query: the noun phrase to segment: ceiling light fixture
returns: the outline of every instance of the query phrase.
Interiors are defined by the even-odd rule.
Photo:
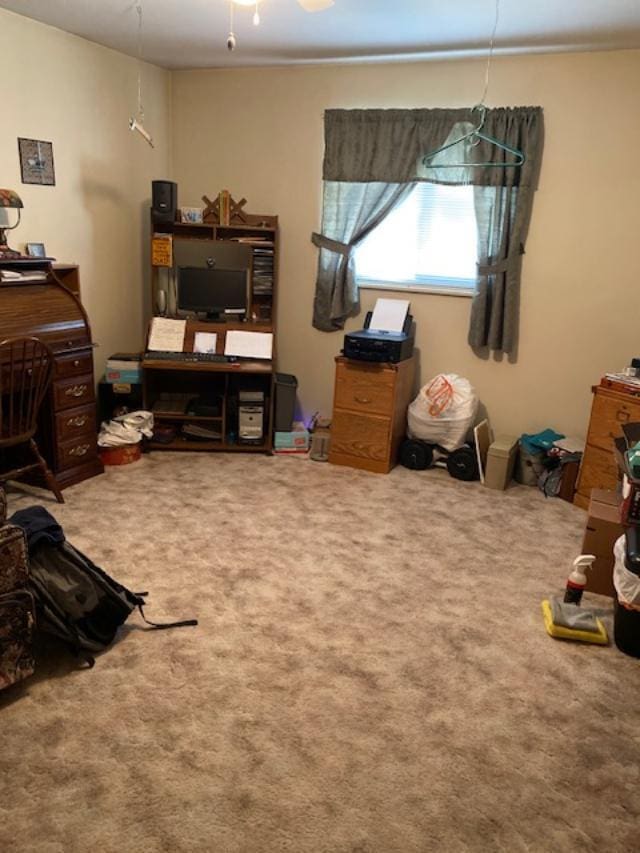
[[[258,26],[260,22],[259,5],[263,0],[229,0],[230,12],[230,31],[227,40],[227,47],[229,51],[234,51],[237,42],[233,27],[233,15],[234,5],[245,7],[250,7],[255,6],[255,10],[252,19],[254,26]],[[306,11],[312,13],[322,11],[329,8],[334,5],[335,0],[297,0],[298,4]]]

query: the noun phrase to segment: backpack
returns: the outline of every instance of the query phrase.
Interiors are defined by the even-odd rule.
[[[143,609],[147,592],[132,592],[111,577],[65,539],[62,528],[44,507],[32,507],[14,513],[9,522],[23,528],[28,542],[30,571],[28,584],[35,600],[38,629],[66,641],[77,655],[81,653],[91,667],[96,662],[91,653],[103,651],[114,641],[118,630],[136,607],[146,623],[154,630],[197,625],[197,620],[193,619],[169,623],[154,623],[146,618]]]

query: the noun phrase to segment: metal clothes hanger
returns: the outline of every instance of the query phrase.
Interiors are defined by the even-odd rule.
[[[526,158],[523,152],[487,134],[482,132],[486,116],[487,107],[481,103],[472,108],[471,112],[480,111],[480,117],[478,125],[469,132],[425,155],[422,160],[423,166],[434,169],[458,167],[486,167],[507,168],[520,166],[525,162]],[[489,161],[485,162],[469,162],[445,163],[439,164],[431,162],[437,155],[467,140],[472,140],[470,144],[475,147],[483,140],[512,155],[515,159],[510,162]]]

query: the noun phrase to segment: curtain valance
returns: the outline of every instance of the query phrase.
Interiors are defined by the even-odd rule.
[[[335,109],[325,111],[325,148],[323,175],[324,181],[408,183],[423,179],[446,182],[461,182],[447,180],[447,170],[431,170],[427,177],[422,166],[422,157],[448,142],[460,124],[460,135],[478,124],[479,114],[470,108],[435,108],[431,109]],[[486,109],[482,132],[524,152],[526,160],[521,168],[466,169],[464,182],[476,185],[504,185],[529,186],[534,182],[539,139],[542,129],[542,110],[539,106]],[[477,160],[493,160],[502,153],[488,142],[481,142],[472,149]],[[510,155],[504,155],[508,163]]]

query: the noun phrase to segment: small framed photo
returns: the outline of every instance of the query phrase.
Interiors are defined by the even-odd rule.
[[[180,207],[181,216],[181,220],[183,223],[196,224],[203,224],[203,208],[187,207]]]
[[[26,243],[26,252],[29,257],[38,258],[45,258],[47,257],[45,249],[45,245],[42,243]]]
[[[18,139],[22,184],[55,185],[55,177],[53,153],[53,146],[51,142],[22,138]]]

